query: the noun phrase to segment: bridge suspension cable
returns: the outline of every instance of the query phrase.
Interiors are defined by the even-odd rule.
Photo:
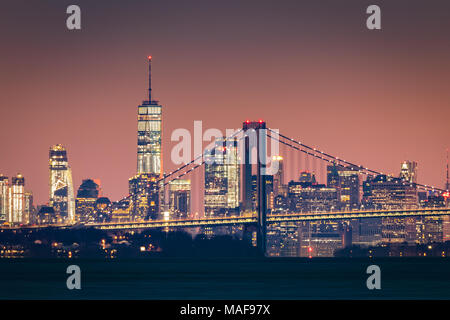
[[[267,130],[271,133],[269,137],[281,143],[306,154],[330,163],[340,165],[344,164],[348,166],[352,169],[356,170],[361,173],[367,175],[383,175],[383,173],[375,170],[370,169],[361,165],[357,165],[355,164],[317,149],[306,145],[294,139],[288,137],[268,128]],[[445,192],[446,190],[432,186],[427,185],[418,183],[412,183],[419,188],[427,191],[438,192]],[[290,142],[283,141],[280,139],[272,136],[272,133],[284,139]],[[402,181],[409,183],[408,181],[404,180]],[[311,151],[304,150],[304,149],[307,149]],[[302,150],[300,147],[304,148]]]
[[[202,154],[196,157],[192,160],[167,174],[164,175],[164,176],[157,180],[157,182],[164,181],[163,187],[164,186],[165,186],[171,182],[171,181],[176,180],[186,175],[199,167],[205,163],[205,160],[204,160],[187,171],[173,178],[166,182],[165,180],[169,177],[183,170],[204,157],[204,152],[202,152]],[[239,129],[229,136],[224,139],[224,141],[231,139],[235,136],[242,132],[242,129]]]

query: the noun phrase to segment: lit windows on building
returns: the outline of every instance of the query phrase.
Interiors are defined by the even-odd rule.
[[[346,167],[340,166],[334,164],[327,167],[327,186],[331,187],[336,189],[338,193],[338,198],[340,202],[340,206],[343,209],[359,208],[361,201],[361,182],[359,172]]]
[[[11,186],[9,190],[9,211],[7,220],[9,223],[16,224],[22,223],[23,219],[24,210],[25,204],[25,191],[24,187],[25,185],[25,181],[24,177],[20,174],[16,175],[18,176],[12,177],[11,182]]]
[[[8,199],[9,199],[8,195],[9,191],[9,184],[8,179],[6,176],[0,175],[0,223],[6,221],[8,216],[9,208],[9,203]]]
[[[137,160],[138,158],[137,169],[137,173],[151,173],[160,175],[162,171],[161,162],[161,134],[162,112],[162,106],[158,105],[156,101],[144,101],[142,105],[138,106],[138,139]]]
[[[133,221],[142,220],[153,220],[157,219],[160,211],[160,191],[158,179],[159,179],[159,174],[137,174],[137,175],[129,179],[129,190],[130,198],[131,218]]]
[[[283,157],[279,156],[273,156],[272,158],[272,162],[277,164],[274,166],[278,168],[277,172],[273,175],[273,191],[274,197],[277,197],[281,192],[282,187],[284,184],[284,174],[283,161]]]
[[[240,165],[238,153],[238,143],[237,139],[232,139],[227,141],[222,138],[216,140],[214,148],[206,151],[205,158],[205,193],[204,197],[205,215],[210,216],[220,215],[237,214],[239,210],[240,188]]]
[[[403,208],[410,209],[414,209],[418,207],[419,201],[417,189],[415,185],[404,181],[402,179],[384,175],[379,175],[372,179],[369,178],[365,183],[365,196],[367,205],[372,206],[378,209],[399,209]]]
[[[92,179],[86,179],[82,181],[77,193],[76,204],[76,220],[84,222],[93,222],[97,221],[96,210],[96,205],[100,190],[100,186]]]
[[[191,184],[190,180],[181,179],[177,179],[169,182],[169,210],[173,216],[178,217],[186,217],[190,212]]]
[[[110,216],[111,214],[110,221],[113,222],[127,222],[131,221],[132,217],[132,205],[131,196],[129,196],[118,201],[111,203],[110,207],[111,211]]]
[[[151,57],[149,57],[149,93],[148,100],[142,102],[142,104],[138,106],[138,118],[137,131],[138,135],[137,140],[137,174],[153,174],[161,176],[163,171],[162,164],[162,145],[161,141],[162,127],[162,107],[157,101],[152,99],[151,90]]]
[[[417,162],[413,161],[403,161],[401,164],[400,178],[408,182],[412,183],[416,183],[417,181]]]
[[[58,144],[51,147],[49,153],[49,165],[50,177],[49,182],[50,192],[49,196],[50,200],[50,205],[54,207],[56,214],[59,218],[60,222],[72,223],[75,222],[75,203],[71,169],[68,164],[67,151],[62,145]]]
[[[27,191],[24,194],[24,207],[22,219],[22,223],[27,225],[30,224],[34,223],[36,221],[35,216],[35,214],[33,204],[33,195],[31,192]]]
[[[299,212],[328,211],[337,209],[339,203],[336,189],[327,187],[324,185],[312,185],[311,182],[302,182],[290,181],[288,184],[288,196],[289,210],[293,212]]]
[[[364,206],[376,209],[414,209],[419,207],[419,199],[417,189],[415,185],[402,179],[384,175],[377,175],[376,177],[367,179],[364,184]],[[413,242],[417,240],[417,233],[416,218],[402,218],[390,217],[381,219],[381,229],[382,237],[381,241],[390,243]]]

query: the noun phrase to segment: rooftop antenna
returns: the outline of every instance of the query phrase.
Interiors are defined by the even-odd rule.
[[[149,99],[149,102],[153,101],[152,100],[152,96],[151,91],[152,91],[151,86],[151,64],[152,56],[148,56],[149,68],[149,89],[148,87],[149,94],[148,92],[149,96],[148,95]]]

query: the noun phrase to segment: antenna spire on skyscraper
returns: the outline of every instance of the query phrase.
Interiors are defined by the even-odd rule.
[[[151,64],[152,56],[148,55],[148,101],[147,98],[138,107],[138,138],[137,161],[137,174],[154,174],[160,176],[162,175],[162,161],[161,156],[162,148],[161,139],[162,117],[162,106],[152,97],[151,74]]]
[[[152,99],[152,97],[151,90],[152,92],[151,85],[151,64],[152,56],[148,56],[149,70],[149,89],[148,87],[149,95],[149,100],[151,103]]]

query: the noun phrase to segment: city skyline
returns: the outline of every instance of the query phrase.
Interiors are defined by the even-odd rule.
[[[151,30],[149,38],[140,31],[139,24],[130,23],[127,28],[138,28],[137,36],[128,40],[115,28],[108,41],[93,42],[89,32],[104,35],[112,25],[108,22],[99,25],[87,18],[88,27],[75,36],[52,26],[60,22],[46,10],[50,20],[31,31],[44,45],[31,48],[25,60],[19,50],[23,45],[20,40],[10,41],[2,63],[6,71],[0,79],[6,93],[0,98],[1,136],[14,139],[1,139],[0,172],[9,177],[22,173],[26,180],[26,188],[33,191],[35,204],[48,203],[48,147],[60,143],[67,148],[74,179],[74,190],[78,189],[83,179],[96,178],[101,180],[104,194],[114,201],[127,194],[127,180],[136,173],[136,107],[146,95],[146,71],[144,64],[147,53],[154,57],[154,96],[164,104],[163,144],[167,150],[171,150],[170,133],[177,128],[192,129],[194,120],[203,120],[205,128],[238,128],[244,119],[264,118],[270,127],[278,128],[288,135],[348,160],[398,176],[400,162],[407,160],[417,161],[419,168],[418,182],[443,188],[445,183],[446,150],[450,136],[448,127],[450,95],[445,90],[445,80],[450,76],[450,65],[444,58],[450,51],[448,45],[435,31],[449,20],[440,15],[435,24],[418,25],[415,39],[406,35],[406,25],[395,23],[389,15],[385,21],[396,31],[405,35],[407,43],[392,40],[390,31],[382,31],[385,38],[368,33],[348,30],[349,24],[356,23],[357,11],[347,13],[350,23],[337,18],[343,9],[336,6],[336,16],[329,17],[324,42],[318,45],[313,38],[315,22],[305,18],[299,22],[283,8],[274,13],[277,23],[285,16],[293,24],[292,29],[274,22],[272,31],[264,35],[278,45],[277,49],[264,47],[267,39],[262,36],[267,29],[257,17],[250,15],[256,26],[252,28],[244,23],[250,12],[244,5],[235,25],[227,31],[224,19],[218,22],[216,32],[200,31],[195,24],[185,26],[198,30],[188,50],[180,51],[184,36],[177,33],[184,24],[170,20],[164,23],[175,23],[168,29],[152,29],[154,22],[147,22],[144,29]],[[187,12],[199,25],[209,22],[218,9],[232,10],[237,3],[221,6],[206,6],[205,12]],[[59,47],[50,58],[47,50],[56,46],[47,41],[47,32],[58,38]],[[12,15],[4,19],[14,26],[13,33],[23,40],[30,36],[10,20]],[[93,17],[106,15],[100,9],[82,3]],[[170,160],[170,151],[163,154],[166,172],[176,167]],[[426,52],[416,50],[403,59],[400,54],[411,48],[417,49],[424,45],[430,45]],[[309,4],[297,12],[318,12],[321,6]],[[82,74],[94,64],[102,71],[88,77]],[[119,49],[114,40],[127,41],[128,49]],[[164,12],[165,5],[151,4],[154,10]],[[393,15],[401,15],[401,9],[392,4]],[[40,14],[29,12],[31,24]],[[130,12],[139,12],[141,4],[130,7]],[[411,12],[419,16],[420,6],[416,4]],[[300,38],[301,45],[290,41],[294,35]],[[11,11],[20,16],[20,4]],[[12,68],[18,58],[21,62],[19,68]],[[218,110],[226,110],[217,119]],[[250,39],[252,45],[244,44],[245,39]],[[346,45],[359,51],[354,54]],[[42,74],[46,81],[37,81]],[[212,40],[207,45],[202,39]],[[244,32],[237,34],[238,26]],[[55,124],[55,117],[62,120]],[[345,52],[340,50],[344,42]],[[426,40],[432,35],[433,42]]]
[[[4,1],[0,11],[0,37],[2,45],[0,68],[0,299],[95,301],[137,300],[168,317],[229,318],[244,316],[279,319],[302,313],[300,301],[354,299],[360,301],[450,299],[450,91],[447,86],[450,80],[450,0],[379,0],[372,2],[357,0],[229,0],[225,1],[143,0]]]

